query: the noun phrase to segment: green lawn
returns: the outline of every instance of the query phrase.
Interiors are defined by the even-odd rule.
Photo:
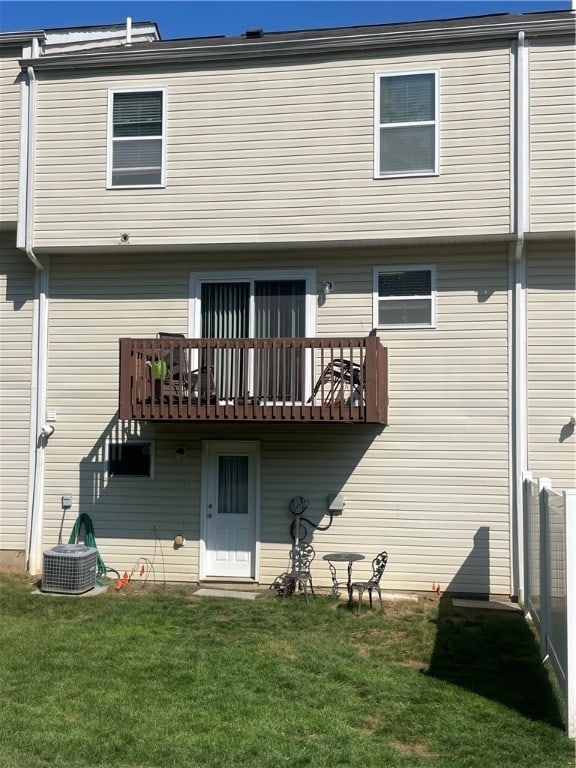
[[[254,601],[194,597],[188,589],[113,591],[92,599],[31,595],[32,584],[22,577],[3,576],[0,582],[0,768],[82,767],[115,768],[279,768],[386,768],[426,766],[432,768],[564,768],[574,765],[574,746],[564,735],[558,706],[530,629],[520,614],[452,609],[450,600],[421,599],[419,603],[388,604],[385,613],[367,611],[359,618],[342,606],[320,596],[307,604],[299,597],[278,600],[268,594]]]

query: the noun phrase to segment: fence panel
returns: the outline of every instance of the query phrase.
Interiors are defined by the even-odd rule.
[[[541,545],[540,524],[540,498],[537,484],[532,482],[531,475],[525,478],[524,488],[525,534],[526,561],[525,566],[526,581],[525,594],[525,608],[534,622],[539,633],[541,633],[541,601],[540,578],[540,549]]]
[[[531,473],[526,473],[524,483],[525,577],[525,612],[533,619],[540,637],[542,655],[549,658],[566,703],[567,713],[567,730],[570,738],[576,739],[576,490],[571,490],[560,493],[553,491],[549,480],[542,478],[538,484],[532,481]]]
[[[566,569],[566,510],[563,496],[545,487],[542,491],[544,507],[546,511],[547,569],[546,577],[548,614],[546,644],[558,681],[566,698],[567,691],[567,592]]]

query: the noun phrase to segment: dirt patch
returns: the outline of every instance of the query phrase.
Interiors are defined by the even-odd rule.
[[[390,743],[392,747],[401,753],[406,755],[423,757],[428,758],[432,758],[437,756],[435,753],[431,752],[428,746],[422,743],[410,743],[410,744],[396,740],[392,740]]]
[[[362,726],[356,726],[354,729],[365,735],[372,736],[376,731],[380,724],[380,718],[374,715],[368,715],[364,720]]]

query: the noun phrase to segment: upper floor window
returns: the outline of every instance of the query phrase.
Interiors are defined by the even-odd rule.
[[[374,272],[374,326],[378,328],[415,327],[435,327],[436,283],[435,268],[427,266],[392,267],[375,267]]]
[[[438,127],[439,101],[438,72],[417,72],[413,73],[376,74],[375,110],[375,178],[387,177],[433,175],[438,174],[439,162],[439,134]]]
[[[158,187],[164,185],[165,106],[165,89],[155,89],[154,90],[110,91],[109,96],[108,155],[108,165],[107,186],[112,188],[125,187]]]

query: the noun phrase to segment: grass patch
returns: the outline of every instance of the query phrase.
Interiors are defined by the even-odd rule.
[[[447,601],[421,599],[418,604],[389,604],[384,614],[367,610],[361,618],[324,597],[314,600],[261,598],[254,601],[194,597],[189,590],[146,590],[136,593],[110,592],[99,597],[79,599],[31,595],[31,584],[24,578],[4,576],[0,583],[0,768],[222,768],[276,768],[285,765],[295,768],[419,768],[516,768],[570,768],[575,749],[564,734],[555,696],[540,662],[534,637],[521,615],[453,608]]]

